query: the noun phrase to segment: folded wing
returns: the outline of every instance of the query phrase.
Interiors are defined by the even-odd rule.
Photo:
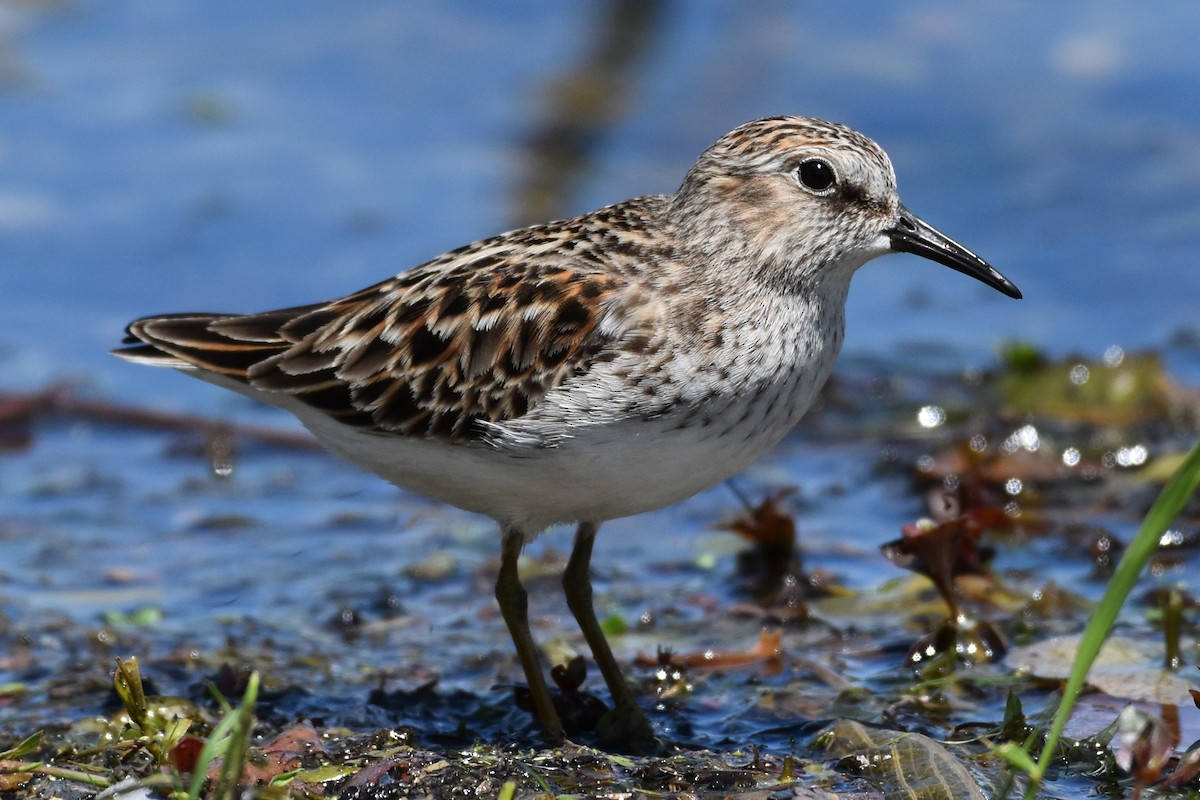
[[[245,315],[196,313],[146,317],[127,326],[127,347],[114,352],[128,360],[212,373],[265,393],[284,393],[348,425],[389,433],[452,440],[470,440],[480,436],[480,421],[497,422],[523,417],[551,391],[572,376],[582,374],[639,333],[630,325],[633,291],[619,276],[553,264],[508,262],[484,252],[414,270],[344,298],[326,303]]]

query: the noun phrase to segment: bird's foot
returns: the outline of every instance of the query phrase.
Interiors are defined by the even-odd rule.
[[[662,754],[666,748],[665,744],[657,737],[649,720],[639,707],[628,708],[615,708],[602,718],[596,728],[601,746],[628,755],[648,756]]]

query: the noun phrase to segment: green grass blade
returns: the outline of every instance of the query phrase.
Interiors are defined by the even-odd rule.
[[[189,800],[199,800],[209,766],[219,756],[223,757],[221,768],[214,782],[212,798],[236,797],[236,787],[244,767],[254,720],[253,711],[259,687],[259,675],[255,671],[250,677],[241,703],[221,720],[208,739],[201,751],[187,796]]]
[[[1162,536],[1200,484],[1200,442],[1192,450],[1155,501],[1134,538],[1129,544],[1112,577],[1101,600],[1093,612],[1081,639],[1066,687],[1032,777],[1035,784],[1040,781],[1057,747],[1068,719],[1090,669],[1114,623],[1120,610],[1148,561],[1158,548]]]

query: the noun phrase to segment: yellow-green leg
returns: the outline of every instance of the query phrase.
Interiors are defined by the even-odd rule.
[[[502,616],[509,630],[528,684],[535,713],[543,730],[546,741],[551,746],[558,746],[564,742],[562,723],[554,706],[541,668],[536,645],[529,629],[527,594],[519,579],[517,568],[518,560],[525,538],[521,531],[509,528],[503,531],[502,559],[495,592]]]
[[[598,525],[582,521],[577,530],[573,549],[563,576],[563,586],[568,606],[575,617],[613,699],[615,710],[613,725],[605,738],[619,743],[630,753],[644,753],[656,751],[659,746],[649,721],[639,706],[613,655],[594,612],[590,570],[590,561]]]

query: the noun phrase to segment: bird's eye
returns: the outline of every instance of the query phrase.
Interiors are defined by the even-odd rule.
[[[826,194],[835,186],[837,179],[836,174],[829,163],[820,159],[810,159],[802,162],[796,169],[797,178],[804,187],[815,194],[822,195]]]

